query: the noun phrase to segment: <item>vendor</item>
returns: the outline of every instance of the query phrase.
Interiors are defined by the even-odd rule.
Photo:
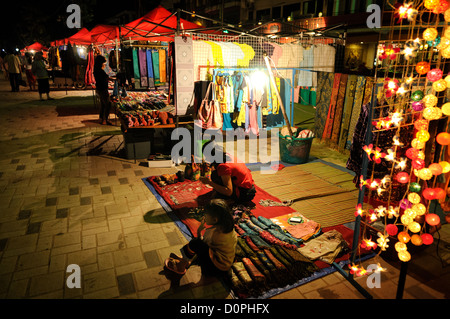
[[[218,156],[222,159],[218,162],[216,159],[208,158],[209,156],[204,153],[205,147],[212,142],[210,141],[205,143],[202,149],[204,155],[205,161],[211,164],[211,177],[201,177],[200,179],[202,183],[210,185],[216,193],[214,197],[224,199],[228,202],[242,203],[246,203],[252,200],[255,196],[256,192],[252,175],[245,163],[239,163],[235,160],[233,161],[230,155],[224,152],[217,145],[213,150],[224,156]]]

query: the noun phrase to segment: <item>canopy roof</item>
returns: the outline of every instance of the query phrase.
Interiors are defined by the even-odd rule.
[[[90,32],[91,39],[92,43],[102,44],[106,44],[108,43],[112,44],[115,40],[119,38],[119,29],[117,26],[107,25],[97,25],[97,26],[93,28]]]
[[[36,42],[28,46],[23,49],[25,51],[48,51],[48,48],[44,46],[40,43],[38,42]]]
[[[91,35],[88,29],[86,28],[82,28],[82,29],[77,32],[77,33],[66,39],[66,40],[72,44],[88,45],[92,43]]]

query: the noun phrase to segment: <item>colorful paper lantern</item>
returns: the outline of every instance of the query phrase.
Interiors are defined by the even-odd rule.
[[[415,234],[411,236],[411,243],[412,243],[417,246],[421,246],[423,243],[423,241],[420,235],[416,234]]]
[[[434,240],[433,236],[431,234],[425,233],[421,235],[422,240],[423,244],[428,245],[432,244]]]
[[[441,50],[440,50],[442,57],[446,58],[450,58],[450,45],[448,45],[448,46]]]
[[[446,22],[450,22],[450,9],[447,9],[444,13],[444,19]]]
[[[450,28],[448,27],[445,28],[443,33],[444,37],[449,38],[450,38]]]
[[[420,203],[421,199],[419,195],[416,193],[409,193],[407,199],[408,197],[408,199],[411,203],[416,204]]]
[[[429,125],[427,120],[421,119],[419,119],[415,121],[414,124],[415,129],[419,131],[420,130],[428,130],[428,125]],[[421,103],[423,102],[418,102]]]
[[[432,226],[436,226],[440,224],[440,219],[438,215],[436,214],[430,213],[425,216],[425,220],[428,224]]]
[[[420,184],[416,182],[414,182],[410,184],[409,190],[412,192],[420,192],[421,188]]]
[[[414,101],[420,101],[424,98],[424,94],[421,90],[417,90],[412,93],[411,98]]]
[[[407,251],[400,251],[402,252],[398,252],[398,256],[399,260],[403,262],[407,262],[410,261],[411,257],[410,253]]]
[[[450,38],[445,37],[444,35],[442,38],[441,36],[441,40],[440,43],[435,47],[439,50],[442,51],[448,47],[449,45],[450,47]]]
[[[409,232],[403,231],[398,233],[397,237],[400,243],[401,242],[405,244],[409,242],[410,241],[410,237],[408,233]]]
[[[449,116],[450,114],[450,103],[446,103],[442,105],[441,109],[443,114],[447,116]]]
[[[430,70],[430,66],[429,62],[423,61],[422,62],[418,62],[416,65],[416,72],[421,75],[427,74]]]
[[[433,13],[438,14],[443,13],[449,8],[449,4],[447,0],[440,0],[438,6],[437,6],[433,9]]]
[[[444,189],[440,188],[435,188],[435,194],[436,192],[435,199],[441,200],[439,199],[444,199],[446,197],[446,193]]]
[[[430,166],[428,168],[431,170],[432,174],[437,176],[438,175],[442,174],[442,167],[441,165],[437,163],[432,163],[434,164],[430,164]]]
[[[424,103],[421,101],[415,101],[413,102],[412,103],[412,107],[414,111],[419,112],[423,110],[424,108]]]
[[[446,80],[440,79],[434,82],[433,81],[432,88],[437,92],[441,92],[446,90],[447,89],[447,85],[445,81]]]
[[[430,180],[433,176],[430,169],[426,168],[421,168],[418,173],[418,177],[423,180]]]
[[[390,224],[386,225],[386,229],[385,227],[387,233],[391,236],[393,236],[397,235],[398,231],[398,227],[396,225],[392,224]]]
[[[437,143],[439,143],[441,145],[449,145],[450,143],[450,134],[446,132],[442,132],[438,134],[436,138]]]
[[[423,113],[422,114],[424,119],[429,120],[433,120],[436,115],[435,116],[435,112],[434,107],[426,107],[423,111]]]
[[[420,216],[424,215],[426,211],[426,206],[421,203],[417,203],[419,204],[414,204],[411,208],[416,214],[416,216]]]
[[[399,183],[405,184],[409,182],[409,174],[405,172],[401,172],[397,174],[396,178]]]
[[[425,199],[430,200],[431,200],[435,199],[436,193],[434,189],[432,188],[427,188],[423,190],[422,194]]]
[[[438,6],[439,4],[439,0],[425,0],[424,3],[424,7],[430,10],[432,10]]]
[[[429,94],[423,97],[425,98],[422,99],[423,103],[424,101],[425,107],[433,107],[437,105],[438,99],[435,95],[431,94]]]
[[[438,31],[434,28],[427,28],[423,33],[423,39],[427,41],[431,41],[435,40],[438,35]]]
[[[405,155],[410,159],[414,159],[418,158],[418,156],[419,150],[418,150],[414,148],[410,148],[406,151]]]
[[[416,137],[419,141],[423,142],[427,142],[429,140],[430,136],[429,132],[426,130],[421,130],[416,132]]]
[[[405,209],[404,214],[412,218],[412,219],[416,218],[417,214],[416,213],[412,208],[407,208],[409,209]]]
[[[406,226],[407,226],[413,222],[413,218],[410,217],[410,216],[403,214],[400,218],[401,223]]]
[[[427,72],[427,79],[430,81],[434,82],[439,80],[442,79],[443,73],[441,69],[435,68],[436,69],[431,69],[431,70]]]
[[[440,164],[438,165],[441,165],[442,169],[442,171],[444,174],[450,172],[450,163],[449,163],[446,161],[442,161],[438,163]]]
[[[398,252],[408,251],[407,250],[407,245],[404,243],[400,241],[398,241],[394,246],[395,250]]]
[[[419,149],[419,150],[424,148],[425,146],[425,142],[420,141],[416,138],[414,138],[411,142],[411,146],[417,149]]]
[[[420,231],[421,227],[421,225],[417,222],[414,221],[412,222],[407,225],[409,230],[414,233],[418,233]]]

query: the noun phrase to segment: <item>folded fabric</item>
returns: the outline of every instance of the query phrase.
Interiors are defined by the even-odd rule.
[[[252,240],[251,237],[247,236],[246,238],[245,236],[245,240],[249,248],[253,251],[258,251],[259,249]]]
[[[290,222],[290,219],[294,217],[296,218],[300,218],[303,222],[303,223],[309,221],[309,219],[297,212],[293,212],[295,213],[291,213],[284,215],[269,219],[275,224],[278,225],[281,229],[285,229],[288,226],[292,225],[293,223]]]
[[[250,219],[253,224],[259,227],[264,230],[267,230],[268,226],[263,223],[260,222],[256,217],[252,216],[251,215]]]
[[[312,260],[320,260],[329,264],[333,263],[335,259],[343,249],[348,247],[347,243],[344,239],[341,233],[336,230],[331,230],[309,241],[302,247],[298,248],[299,252],[308,258]]]
[[[236,231],[238,235],[242,236],[246,234],[244,230],[238,225],[236,225],[234,226]]]
[[[253,256],[255,254],[253,250],[248,246],[244,238],[238,236],[237,243],[241,248],[246,256]]]
[[[244,263],[245,268],[250,276],[253,280],[255,284],[260,285],[264,285],[265,281],[265,277],[257,268],[249,258],[243,258],[242,261],[243,265]]]
[[[256,225],[249,219],[247,219],[246,222],[247,226],[254,231],[258,233],[262,232],[263,231],[265,230],[260,227]]]
[[[243,222],[239,224],[239,226],[243,231],[244,229],[245,234],[248,235],[258,235],[258,232],[257,232],[253,230],[249,227],[247,225],[245,222]]]
[[[286,242],[280,240],[267,231],[263,231],[258,235],[267,242],[274,245],[278,245],[283,246],[287,248],[293,249],[297,249],[298,247],[295,245],[290,244]]]
[[[298,241],[288,236],[281,231],[279,231],[276,229],[269,228],[267,231],[273,235],[273,236],[282,241],[290,244],[296,246],[298,246]]]
[[[273,256],[279,261],[287,268],[289,269],[293,265],[285,258],[284,258],[277,249],[276,246],[273,246],[269,249]]]
[[[261,249],[266,248],[270,248],[270,244],[269,244],[262,239],[261,237],[252,235],[253,236],[250,236],[253,242],[257,247]]]
[[[311,220],[300,224],[292,225],[288,225],[285,229],[288,233],[294,237],[294,238],[301,239],[304,241],[308,240],[310,238],[319,231],[320,231],[320,224],[314,221]]]
[[[263,264],[258,258],[259,257],[251,256],[250,259],[252,262],[265,277],[266,279],[266,284],[270,282],[272,280],[271,278],[271,274],[269,270]]]
[[[276,224],[271,220],[263,216],[258,216],[258,221],[266,226],[266,227],[276,229],[280,231],[284,230],[280,227],[280,226]]]
[[[252,278],[251,278],[249,274],[246,270],[244,264],[241,262],[235,262],[234,264],[233,262],[232,268],[236,273],[236,274],[239,279],[243,284],[243,285],[247,287],[251,287],[253,284]]]

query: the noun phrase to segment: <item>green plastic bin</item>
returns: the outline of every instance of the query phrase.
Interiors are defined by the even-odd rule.
[[[304,138],[294,138],[288,135],[283,135],[279,132],[279,145],[281,161],[292,164],[300,164],[308,162],[311,147],[314,137]],[[301,127],[297,130],[302,131]]]

